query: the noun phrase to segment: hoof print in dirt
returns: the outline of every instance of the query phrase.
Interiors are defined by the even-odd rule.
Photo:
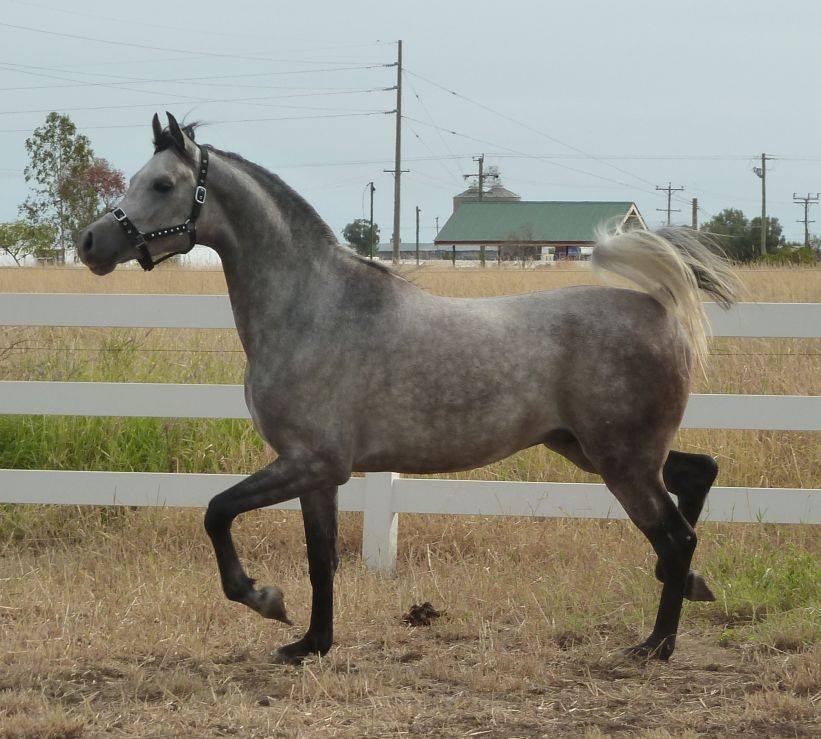
[[[403,623],[412,626],[430,626],[435,619],[439,618],[442,614],[434,608],[430,602],[426,602],[420,605],[413,605],[403,617]]]

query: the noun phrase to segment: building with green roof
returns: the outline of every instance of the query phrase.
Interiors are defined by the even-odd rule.
[[[495,253],[500,249],[504,259],[506,251],[513,259],[524,249],[537,258],[552,252],[557,259],[579,256],[595,243],[595,233],[598,227],[618,225],[628,228],[647,228],[635,203],[627,201],[533,201],[501,202],[483,201],[462,203],[449,218],[435,238],[435,245],[442,250],[453,250],[464,254],[489,250]]]

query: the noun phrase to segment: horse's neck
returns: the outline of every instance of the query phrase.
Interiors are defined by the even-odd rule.
[[[298,325],[300,316],[317,310],[321,303],[328,303],[333,291],[327,288],[334,282],[334,272],[338,264],[335,253],[337,247],[330,242],[327,226],[316,216],[293,208],[293,203],[279,204],[274,193],[269,192],[246,173],[227,165],[219,168],[221,177],[213,184],[224,215],[214,247],[221,258],[238,333],[249,358],[260,342],[269,342],[273,333],[281,336],[292,325]]]

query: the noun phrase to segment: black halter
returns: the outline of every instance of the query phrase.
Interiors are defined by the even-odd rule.
[[[200,154],[200,158],[197,181],[190,216],[184,223],[143,233],[133,224],[121,207],[115,208],[111,213],[139,253],[137,260],[145,271],[150,271],[158,264],[178,254],[187,254],[196,244],[196,222],[207,196],[206,183],[209,162],[207,149],[197,144]],[[187,233],[189,238],[189,247],[182,250],[171,252],[154,261],[147,247],[147,241],[175,234]]]

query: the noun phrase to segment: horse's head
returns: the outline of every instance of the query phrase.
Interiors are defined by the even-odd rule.
[[[145,269],[150,269],[157,257],[187,251],[193,244],[194,237],[193,224],[205,199],[205,177],[200,160],[200,149],[194,141],[193,127],[181,127],[169,112],[167,129],[163,129],[156,114],[152,120],[155,154],[131,179],[127,191],[118,208],[102,216],[80,233],[76,249],[81,260],[94,274],[103,275],[112,272],[118,264],[137,258]]]

